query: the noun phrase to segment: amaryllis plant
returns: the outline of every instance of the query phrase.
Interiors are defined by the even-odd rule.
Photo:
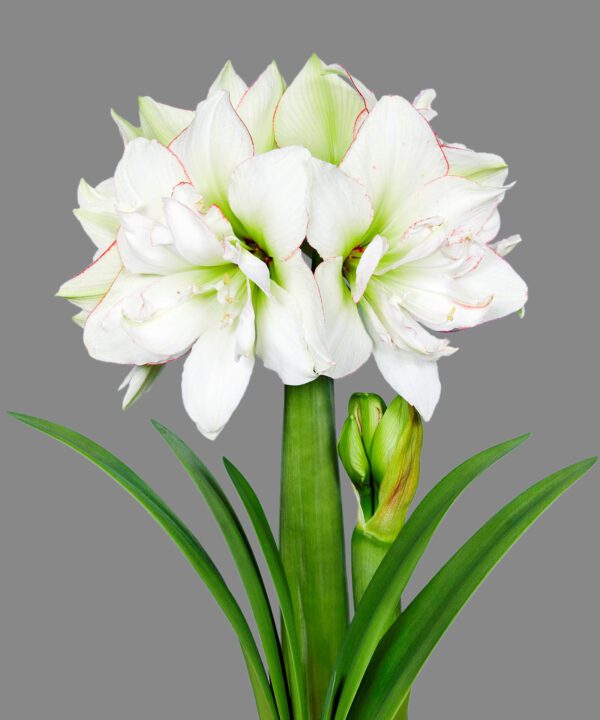
[[[455,352],[445,334],[524,310],[528,287],[504,257],[521,241],[518,235],[499,240],[499,205],[509,187],[504,159],[441,139],[432,128],[434,90],[423,90],[412,103],[397,95],[378,98],[340,65],[327,65],[313,55],[288,88],[274,62],[248,87],[228,62],[194,112],[143,98],[139,101],[139,126],[113,114],[125,147],[112,177],[93,187],[81,180],[75,215],[97,249],[89,266],[62,285],[57,294],[80,308],[75,318],[91,357],[126,366],[124,409],[149,389],[167,362],[182,361],[182,398],[187,413],[205,438],[216,439],[243,397],[257,358],[285,384],[279,543],[248,480],[226,459],[225,468],[233,487],[224,488],[183,441],[160,423],[153,423],[204,497],[234,558],[254,619],[256,634],[220,572],[192,533],[154,491],[123,462],[79,432],[17,412],[14,417],[74,448],[120,484],[165,530],[212,593],[239,640],[260,720],[392,720],[406,718],[411,686],[441,636],[490,570],[549,505],[593,465],[594,458],[570,466],[535,484],[503,508],[457,551],[406,607],[401,596],[439,523],[455,500],[484,470],[526,440],[524,435],[482,451],[450,472],[409,512],[418,480],[424,428],[440,399],[438,360]],[[389,404],[370,392],[353,393],[339,438],[334,423],[334,380],[354,372],[371,356],[396,395]],[[350,617],[337,452],[357,497],[357,523],[351,539],[353,613]],[[244,511],[241,518],[228,497],[232,488]],[[261,553],[269,576],[262,575],[256,554]],[[267,583],[272,583],[278,607],[270,602]],[[243,528],[246,518],[254,529],[252,540]]]

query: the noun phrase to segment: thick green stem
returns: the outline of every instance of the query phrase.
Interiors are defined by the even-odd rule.
[[[366,589],[379,565],[390,547],[388,543],[384,543],[364,533],[358,527],[353,531],[351,546],[352,568],[353,599],[355,608],[356,608]]]
[[[285,386],[284,432],[283,440],[280,529],[281,553],[291,592],[300,630],[311,720],[315,720],[320,717],[331,673],[348,621],[348,604],[344,552],[343,524],[336,448],[333,381],[323,376],[304,386]]]
[[[354,604],[356,608],[366,589],[388,550],[390,545],[364,533],[361,529],[357,528],[353,531],[351,548],[353,593]],[[410,695],[408,695],[393,720],[408,720],[408,707]],[[381,635],[390,627],[400,614],[402,608],[398,606],[397,611],[389,620]]]

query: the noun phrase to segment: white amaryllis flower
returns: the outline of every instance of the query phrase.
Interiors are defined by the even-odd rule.
[[[373,106],[338,167],[315,159],[308,240],[324,259],[315,272],[324,306],[330,352],[336,364],[326,374],[339,378],[359,368],[373,352],[378,367],[394,389],[416,407],[425,419],[430,419],[441,392],[436,360],[455,351],[446,339],[439,339],[425,329],[444,332],[470,327],[521,309],[527,300],[527,286],[501,256],[517,244],[518,237],[490,246],[499,228],[498,206],[505,193],[506,166],[499,156],[475,153],[461,146],[442,146],[430,127],[432,91],[426,91],[416,98],[414,105],[397,96],[384,97]]]
[[[127,146],[113,178],[94,189],[81,184],[78,217],[99,248],[92,266],[63,285],[58,293],[83,308],[77,318],[84,326],[84,344],[95,359],[135,366],[126,380],[128,404],[150,384],[161,365],[189,352],[184,367],[182,385],[184,406],[203,434],[213,439],[221,430],[245,393],[256,354],[288,384],[302,384],[332,365],[322,340],[323,320],[315,281],[300,252],[308,221],[311,154],[304,148],[274,149],[272,117],[285,85],[273,63],[248,90],[228,63],[193,117],[153,103],[151,123],[146,105],[141,106],[141,130],[118,120]]]

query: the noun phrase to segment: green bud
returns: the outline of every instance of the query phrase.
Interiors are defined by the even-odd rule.
[[[348,411],[350,415],[355,417],[359,427],[364,447],[368,456],[370,455],[371,447],[376,430],[386,410],[386,405],[383,399],[378,395],[374,393],[354,393],[350,398],[348,406]]]
[[[362,440],[359,426],[355,416],[351,414],[347,418],[343,425],[338,444],[338,452],[342,463],[353,484],[359,489],[370,485],[371,470]]]
[[[394,540],[404,523],[407,510],[415,494],[419,478],[423,431],[421,419],[417,411],[401,397],[397,397],[390,405],[383,416],[374,435],[369,456],[373,483],[378,492],[376,511],[365,527],[368,532],[382,541],[390,542]]]

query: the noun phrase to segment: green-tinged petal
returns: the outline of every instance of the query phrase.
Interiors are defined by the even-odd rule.
[[[227,91],[233,106],[237,106],[247,89],[246,83],[242,79],[235,70],[232,62],[228,60],[211,86],[208,93],[207,98],[210,98],[223,90]]]
[[[442,148],[450,166],[450,173],[467,178],[483,185],[496,186],[501,186],[505,183],[508,172],[508,167],[506,163],[500,156],[491,153],[477,152],[460,145],[443,145]]]
[[[330,68],[317,56],[313,55],[283,95],[275,115],[275,136],[278,146],[301,145],[308,148],[314,156],[322,160],[336,164],[340,161],[352,142],[358,118],[367,111],[367,103],[350,78],[344,79],[341,75],[337,66]]]
[[[238,114],[248,129],[252,137],[256,154],[266,152],[275,148],[275,142],[273,126],[273,118],[275,110],[286,87],[285,81],[274,61],[245,92],[236,108]]]
[[[311,199],[307,237],[309,244],[316,249],[323,259],[338,257],[345,259],[355,247],[359,245],[370,225],[373,218],[373,207],[364,187],[358,182],[333,165],[313,158],[311,165],[312,172]]]
[[[116,124],[124,144],[126,145],[133,140],[143,136],[141,128],[135,126],[127,120],[118,114],[115,110],[111,110],[111,116]]]
[[[151,139],[155,139],[164,145],[168,145],[193,121],[194,111],[179,108],[160,103],[147,96],[139,97],[139,111],[142,136]]]
[[[308,220],[310,177],[310,153],[304,148],[295,147],[274,150],[254,157],[240,165],[232,175],[228,195],[229,205],[252,239],[271,257],[280,260],[288,258],[299,248],[305,238]]]
[[[82,329],[85,325],[90,311],[82,309],[81,311],[72,316],[72,321]]]
[[[154,139],[166,146],[170,144],[178,134],[190,124],[194,115],[193,111],[179,108],[155,101],[152,97],[144,96],[138,99],[140,126],[136,126],[119,115],[113,109],[110,114],[117,125],[122,139],[125,145],[140,137],[150,140]]]
[[[234,226],[236,232],[243,232],[238,223],[231,213],[228,197],[228,190],[233,171],[244,161],[252,157],[253,153],[252,139],[246,127],[235,111],[227,93],[221,90],[199,104],[193,122],[173,143],[172,149],[182,163],[197,192],[201,195],[206,208],[214,204],[218,205]]]
[[[447,163],[433,130],[411,103],[398,96],[382,97],[368,116],[340,166],[343,171],[363,184],[373,204],[375,213],[371,236],[378,233],[387,237],[391,244],[399,238],[414,219],[413,215],[414,195],[431,181],[445,175],[448,169]]]
[[[89,237],[100,250],[104,250],[114,242],[119,223],[115,207],[116,198],[114,180],[110,177],[95,187],[90,186],[83,178],[79,184],[77,193],[79,208],[74,210],[74,214]]]
[[[119,387],[119,390],[126,388],[122,403],[122,409],[126,410],[138,400],[144,393],[148,391],[164,367],[164,365],[145,365],[141,366],[134,366],[125,378]]]
[[[66,299],[85,310],[90,310],[100,301],[109,290],[123,267],[116,243],[114,243],[86,269],[61,285],[56,295]]]

